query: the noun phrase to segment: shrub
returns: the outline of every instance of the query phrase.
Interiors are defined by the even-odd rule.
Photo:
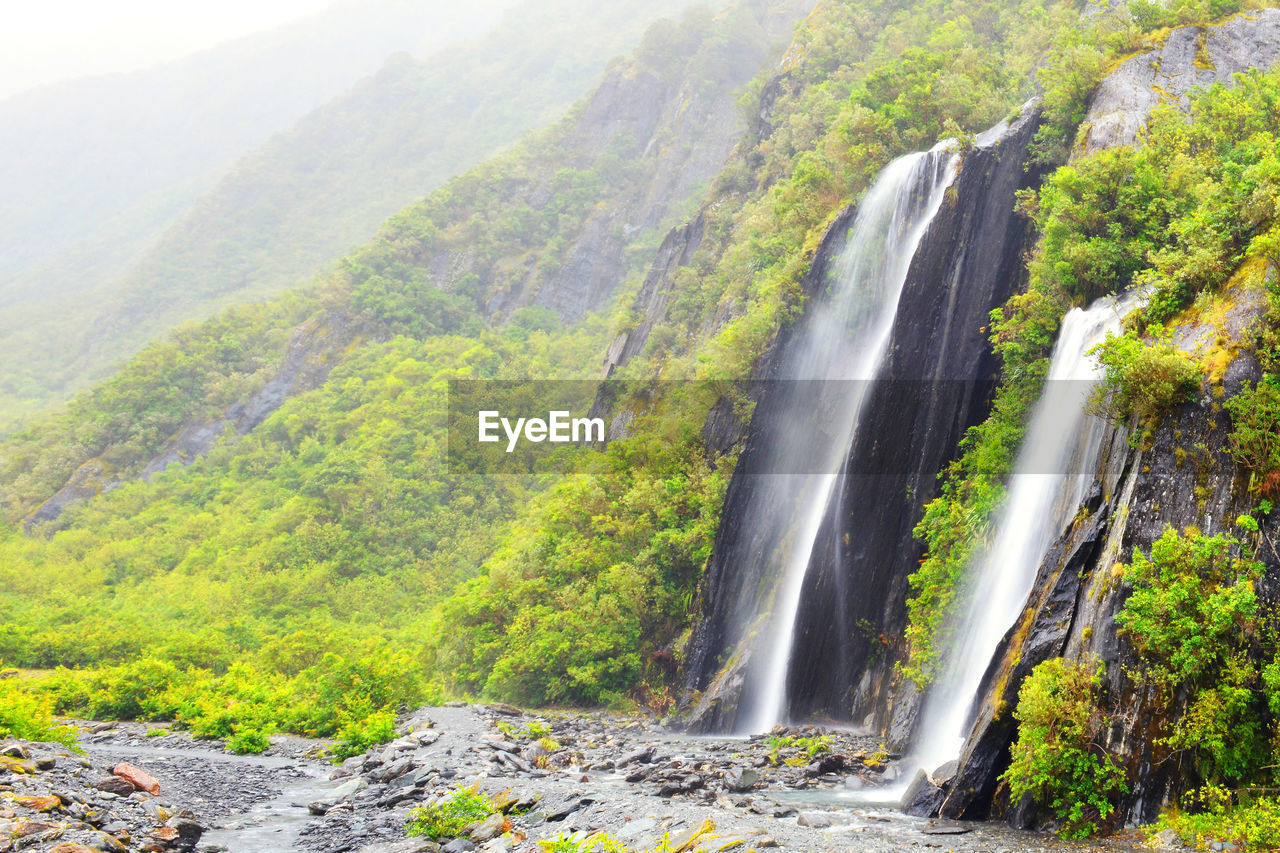
[[[1012,749],[1012,762],[1001,778],[1008,783],[1014,801],[1028,795],[1051,810],[1061,823],[1060,832],[1068,837],[1083,837],[1097,831],[1099,822],[1114,812],[1112,797],[1129,791],[1123,769],[1115,764],[1094,741],[1105,720],[1093,695],[1100,681],[1101,665],[1054,659],[1038,664],[1020,688],[1015,716],[1018,722],[1018,738]]]
[[[409,814],[407,833],[411,836],[423,836],[434,839],[458,837],[468,825],[483,820],[496,811],[492,801],[478,790],[478,786],[457,789],[447,798],[440,802],[415,808]]]
[[[262,729],[249,726],[237,726],[235,732],[227,742],[227,749],[236,754],[258,754],[269,748],[271,744],[267,732]]]
[[[1215,840],[1228,845],[1236,845],[1247,851],[1273,850],[1280,846],[1280,800],[1273,796],[1261,796],[1254,798],[1243,798],[1237,803],[1230,790],[1217,785],[1207,785],[1183,798],[1185,808],[1171,809],[1163,814],[1158,822],[1151,827],[1152,833],[1167,829],[1173,829],[1184,842],[1198,849],[1205,849]]]
[[[1257,625],[1259,605],[1253,581],[1261,575],[1261,564],[1232,556],[1237,541],[1226,535],[1207,537],[1190,528],[1182,535],[1168,527],[1152,545],[1149,557],[1136,548],[1124,575],[1134,589],[1115,620],[1133,644],[1142,662],[1141,680],[1167,688],[1214,679],[1247,634]]]
[[[1109,334],[1104,342],[1091,350],[1090,354],[1095,355],[1106,372],[1093,397],[1093,410],[1118,421],[1134,414],[1144,418],[1156,417],[1169,408],[1187,399],[1197,386],[1204,372],[1195,359],[1166,342],[1146,343],[1131,334],[1117,336]]]
[[[74,727],[56,724],[53,720],[51,710],[51,701],[14,687],[0,691],[0,738],[14,738],[32,741],[61,743],[70,748],[78,750],[79,746]]]
[[[1280,388],[1269,381],[1247,388],[1225,402],[1225,406],[1232,416],[1233,427],[1228,439],[1228,447],[1234,459],[1254,472],[1254,488],[1267,481],[1269,475],[1280,470]]]
[[[363,753],[375,745],[394,739],[396,718],[394,712],[388,708],[370,712],[363,716],[350,716],[339,730],[336,743],[333,748],[333,753],[336,759],[340,760]]]
[[[1115,621],[1137,650],[1140,664],[1131,674],[1139,684],[1155,685],[1171,698],[1185,689],[1188,705],[1161,743],[1194,755],[1199,774],[1206,779],[1249,780],[1267,761],[1265,707],[1258,668],[1250,649],[1252,638],[1262,633],[1261,606],[1254,585],[1264,569],[1259,563],[1237,557],[1238,542],[1227,535],[1207,537],[1190,528],[1181,535],[1169,527],[1152,545],[1149,558],[1137,549],[1125,575],[1134,588]]]

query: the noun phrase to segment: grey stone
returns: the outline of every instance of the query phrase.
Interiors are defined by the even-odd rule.
[[[1252,15],[1236,17],[1217,27],[1183,27],[1173,30],[1159,48],[1136,55],[1121,64],[1105,78],[1095,94],[1085,121],[1086,130],[1085,151],[1091,153],[1107,148],[1134,144],[1154,105],[1169,99],[1186,111],[1189,107],[1189,94],[1193,88],[1219,82],[1232,86],[1234,75],[1252,68],[1269,68],[1280,59],[1280,10],[1266,9]]]
[[[470,838],[477,843],[484,843],[502,835],[506,824],[506,817],[499,812],[491,815],[478,825],[470,834]]]
[[[727,772],[725,776],[726,785],[731,791],[740,792],[749,790],[757,784],[760,778],[760,774],[755,769],[736,767]]]
[[[454,839],[444,844],[440,849],[440,853],[468,853],[476,849],[476,844],[469,839],[463,839]]]
[[[825,828],[830,827],[834,824],[831,816],[824,812],[810,811],[799,813],[798,821],[798,825],[813,828]]]
[[[620,768],[629,764],[638,763],[645,764],[650,763],[653,759],[655,748],[652,746],[647,746],[628,753],[616,761],[616,767]]]

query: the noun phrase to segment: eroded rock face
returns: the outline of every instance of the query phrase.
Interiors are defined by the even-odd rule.
[[[292,396],[320,387],[344,350],[358,337],[357,327],[345,316],[335,311],[321,311],[295,329],[282,364],[264,386],[212,419],[188,423],[172,436],[141,472],[142,479],[150,478],[173,464],[189,465],[210,450],[224,434],[244,435],[260,424]],[[26,527],[56,520],[68,506],[118,487],[122,481],[103,459],[92,459],[81,466],[64,486],[25,520]]]
[[[1038,121],[1036,110],[1028,108],[1017,122],[985,133],[965,156],[958,179],[919,245],[903,290],[881,377],[925,388],[908,402],[896,396],[904,387],[895,381],[875,390],[868,402],[849,458],[892,474],[847,477],[843,499],[823,524],[803,593],[790,675],[790,714],[797,719],[825,717],[883,726],[888,722],[893,664],[900,651],[889,638],[900,635],[905,619],[906,579],[922,554],[911,533],[923,505],[937,490],[937,473],[952,458],[963,431],[986,416],[989,388],[997,367],[982,329],[990,312],[1012,294],[1022,278],[1021,256],[1030,238],[1029,224],[1014,214],[1014,193],[1039,179],[1023,167]],[[734,549],[747,539],[738,535],[743,508],[750,502],[753,426],[729,489],[715,549],[705,577],[706,608],[692,640],[688,668],[690,690],[703,692],[694,723],[700,730],[732,728],[745,679],[732,667],[723,672],[726,661],[741,661],[746,650],[739,647],[772,589],[771,578],[745,576]],[[805,284],[810,292],[824,281],[823,271],[840,252],[853,211],[846,211],[822,242]],[[755,419],[769,419],[771,408],[767,390],[755,409]],[[769,378],[769,356],[760,363],[761,378]]]
[[[1192,524],[1209,535],[1230,530],[1237,515],[1250,509],[1246,486],[1226,449],[1229,420],[1220,410],[1221,402],[1207,392],[1163,420],[1146,450],[1130,446],[1128,424],[1117,424],[1107,442],[1086,511],[1062,536],[1043,561],[1030,600],[997,651],[975,704],[975,721],[960,758],[959,769],[939,810],[943,816],[971,818],[1001,817],[1018,826],[1029,826],[1036,816],[1029,803],[1012,803],[997,778],[1008,765],[1016,727],[1011,715],[1020,685],[1036,664],[1050,658],[1097,659],[1106,664],[1103,693],[1121,715],[1108,734],[1108,746],[1125,763],[1134,788],[1120,805],[1118,819],[1131,824],[1153,820],[1175,791],[1187,786],[1189,770],[1151,737],[1163,719],[1181,713],[1180,707],[1166,707],[1137,688],[1124,672],[1136,663],[1132,648],[1117,635],[1115,619],[1129,592],[1111,573],[1112,565],[1129,560],[1135,547],[1146,551],[1169,525],[1178,530]],[[1100,87],[1086,121],[1085,152],[1134,143],[1152,107],[1163,99],[1173,99],[1186,110],[1193,87],[1231,81],[1234,74],[1280,62],[1280,10],[1267,9],[1209,28],[1186,27],[1173,30],[1163,48],[1138,55],[1121,64]],[[1246,348],[1266,307],[1260,288],[1247,286],[1234,289],[1219,325],[1187,325],[1174,331],[1174,344],[1187,351],[1210,345],[1217,336]],[[1223,387],[1229,396],[1260,374],[1257,363],[1246,351],[1228,368]],[[1275,584],[1280,568],[1268,562],[1268,583]]]
[[[1144,448],[1129,444],[1130,424],[1115,424],[1098,468],[1092,500],[1045,558],[1031,599],[998,650],[979,697],[975,723],[961,755],[959,771],[940,810],[943,816],[973,818],[1002,817],[1021,827],[1031,825],[1036,815],[1028,803],[1012,803],[997,778],[1008,765],[1016,728],[1011,714],[1022,682],[1038,662],[1054,657],[1102,661],[1105,667],[1101,696],[1116,718],[1107,735],[1107,748],[1124,763],[1133,789],[1119,804],[1117,820],[1131,824],[1153,821],[1175,793],[1192,783],[1190,763],[1180,761],[1152,735],[1185,710],[1186,696],[1175,697],[1171,705],[1136,685],[1127,674],[1139,663],[1132,647],[1117,631],[1115,620],[1130,592],[1112,567],[1130,560],[1135,549],[1147,552],[1168,526],[1180,530],[1193,525],[1207,535],[1231,532],[1236,518],[1253,506],[1246,477],[1227,452],[1230,418],[1221,410],[1222,400],[1205,387],[1197,397],[1164,418]],[[1218,323],[1184,326],[1174,334],[1175,344],[1190,351],[1221,335],[1234,350],[1250,343],[1264,308],[1258,289],[1246,286],[1228,293],[1231,306]],[[1245,351],[1226,371],[1222,388],[1228,398],[1261,376],[1257,362]],[[1263,586],[1274,589],[1280,578],[1280,561],[1263,549],[1256,557],[1267,566]],[[1268,536],[1274,539],[1280,526],[1274,518],[1261,521]]]
[[[1133,144],[1154,106],[1162,101],[1175,102],[1184,110],[1189,108],[1189,95],[1195,87],[1219,83],[1232,84],[1234,75],[1255,68],[1269,68],[1280,61],[1280,9],[1266,9],[1255,13],[1239,16],[1219,26],[1207,27],[1184,27],[1173,30],[1162,47],[1135,55],[1118,66],[1099,87],[1086,118],[1085,153],[1092,153],[1110,147]]]

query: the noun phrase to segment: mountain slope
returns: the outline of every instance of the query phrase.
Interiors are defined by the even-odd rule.
[[[587,4],[574,0],[531,0],[515,7],[481,37],[420,60],[399,53],[374,74],[243,158],[215,183],[211,182],[213,127],[244,125],[227,112],[243,106],[232,90],[199,112],[203,124],[146,130],[155,147],[136,151],[137,162],[159,161],[146,178],[157,186],[130,179],[128,193],[86,192],[99,161],[54,148],[45,158],[69,157],[83,167],[66,175],[58,188],[28,187],[41,204],[14,233],[16,244],[32,252],[53,234],[75,235],[70,225],[99,229],[35,269],[15,270],[0,288],[11,304],[0,322],[0,351],[8,368],[0,377],[0,427],[5,413],[57,399],[112,370],[150,338],[185,320],[203,317],[232,302],[261,297],[301,283],[352,246],[370,237],[386,216],[558,114],[593,82],[607,59],[634,43],[652,20],[684,8],[688,0]],[[366,11],[411,47],[427,32],[438,42],[450,31],[432,22],[443,13],[433,7],[389,3],[397,17]],[[273,64],[262,69],[235,57],[220,58],[213,71],[238,62],[246,79],[288,77],[293,64],[288,53],[268,55]],[[103,108],[127,136],[152,117]],[[280,109],[259,94],[246,102],[279,117],[281,130],[302,112]],[[187,116],[193,96],[180,89],[177,104],[160,103],[159,115]],[[366,14],[354,6],[330,28],[348,25],[358,36]],[[470,12],[470,31],[505,4],[497,1]],[[204,132],[211,141],[191,141],[177,132]],[[184,169],[198,184],[178,185]],[[34,94],[29,109],[47,110]],[[348,66],[331,62],[331,75]],[[77,206],[63,197],[87,198]],[[355,82],[363,68],[342,81]]]

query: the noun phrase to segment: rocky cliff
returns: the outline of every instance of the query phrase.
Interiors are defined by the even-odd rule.
[[[883,723],[888,719],[890,681],[899,647],[891,639],[905,623],[906,578],[922,554],[911,534],[921,507],[937,489],[937,474],[953,457],[964,430],[984,418],[996,365],[983,332],[988,313],[1012,294],[1022,279],[1022,254],[1029,245],[1029,226],[1014,213],[1014,193],[1037,180],[1023,165],[1037,126],[1037,111],[1027,107],[1017,122],[985,132],[964,156],[959,176],[916,251],[900,300],[889,351],[870,401],[849,456],[853,473],[843,480],[843,494],[823,524],[803,593],[789,683],[790,713],[795,718],[827,717],[862,723]],[[741,577],[735,553],[737,515],[750,497],[752,436],[765,428],[770,410],[768,391],[757,407],[745,449],[726,499],[724,515],[705,580],[706,612],[694,635],[689,662],[689,688],[704,692],[691,720],[694,727],[709,729],[733,726],[750,651],[746,627],[770,595],[772,578]],[[842,245],[845,229],[832,229],[818,252],[807,283],[813,288]]]
[[[1138,53],[1123,62],[1110,73],[1098,88],[1084,123],[1083,152],[1090,153],[1109,147],[1134,144],[1153,106],[1163,101],[1175,102],[1187,110],[1192,89],[1219,83],[1231,84],[1235,74],[1254,68],[1268,68],[1280,60],[1280,9],[1271,8],[1234,18],[1217,27],[1183,27],[1173,30],[1160,47]]]
[[[1259,365],[1249,352],[1266,307],[1264,288],[1278,273],[1262,264],[1238,274],[1206,320],[1186,320],[1178,327],[1173,343],[1187,352],[1229,354],[1230,361],[1214,384],[1206,382],[1195,399],[1165,417],[1149,435],[1131,441],[1140,428],[1130,423],[1115,423],[1094,476],[1095,482],[1071,527],[1064,532],[1041,564],[1031,597],[992,660],[973,710],[974,723],[951,781],[941,790],[916,790],[915,811],[960,818],[1004,817],[1018,825],[1031,826],[1037,817],[1029,802],[1013,803],[998,777],[1009,764],[1017,726],[1012,714],[1020,686],[1037,664],[1055,657],[1100,661],[1106,667],[1101,693],[1115,721],[1105,735],[1106,746],[1124,765],[1133,788],[1119,804],[1118,818],[1130,824],[1152,821],[1175,794],[1197,781],[1191,762],[1154,735],[1186,709],[1185,694],[1167,704],[1130,677],[1138,662],[1133,646],[1117,629],[1116,619],[1131,590],[1115,567],[1131,558],[1135,548],[1147,552],[1168,526],[1178,530],[1193,526],[1207,535],[1231,532],[1238,514],[1249,512],[1258,497],[1249,493],[1247,477],[1226,451],[1230,421],[1222,403],[1261,376]],[[1280,57],[1280,10],[1268,10],[1211,28],[1186,27],[1172,31],[1163,47],[1123,62],[1100,87],[1084,127],[1085,151],[1133,143],[1152,106],[1164,97],[1186,105],[1185,95],[1194,85],[1231,80],[1231,74],[1254,67],[1271,67]],[[1263,547],[1256,556],[1267,566],[1261,594],[1269,599],[1280,579],[1280,557]],[[1259,541],[1275,538],[1277,523],[1265,519]]]
[[[1106,664],[1103,691],[1117,715],[1106,745],[1126,763],[1134,788],[1121,804],[1121,817],[1130,822],[1151,822],[1173,794],[1194,778],[1191,767],[1150,733],[1183,709],[1169,706],[1134,683],[1129,674],[1138,663],[1132,645],[1117,633],[1116,617],[1131,591],[1112,567],[1128,561],[1136,547],[1146,552],[1168,526],[1180,530],[1192,525],[1207,535],[1231,532],[1237,516],[1250,511],[1257,497],[1249,494],[1247,479],[1226,451],[1230,420],[1220,404],[1260,377],[1258,363],[1247,353],[1263,311],[1262,278],[1243,281],[1225,295],[1221,321],[1183,326],[1176,337],[1180,348],[1195,352],[1214,346],[1245,350],[1226,368],[1218,394],[1207,383],[1196,398],[1165,418],[1145,442],[1130,443],[1133,424],[1116,423],[1096,473],[1095,484],[1073,525],[1060,538],[1041,565],[1032,596],[993,660],[975,712],[975,723],[940,811],[944,816],[971,818],[1001,815],[1026,825],[1034,816],[1027,804],[1011,803],[996,778],[1007,766],[1016,727],[1011,715],[1021,683],[1037,664],[1056,656],[1078,661],[1094,657]],[[1267,587],[1280,580],[1280,558],[1264,548],[1256,556],[1267,566]],[[1264,523],[1264,535],[1274,539],[1279,526],[1274,519]]]

